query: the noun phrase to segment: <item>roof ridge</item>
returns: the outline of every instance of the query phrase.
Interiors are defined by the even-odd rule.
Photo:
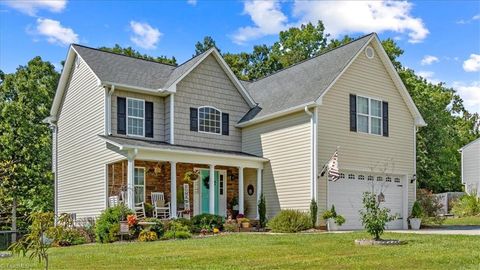
[[[103,50],[99,48],[95,48],[86,46],[84,45],[73,43],[70,45],[74,46],[78,46],[84,48],[93,50],[101,52],[113,54],[118,56],[122,56],[139,60],[144,61],[150,62],[162,65],[164,65],[176,68],[178,65],[163,63],[156,61],[148,59],[138,58],[140,57],[131,56],[114,52]]]
[[[246,82],[254,83],[262,80],[269,77],[286,70],[290,68],[294,67],[303,63],[309,61],[333,51],[343,47],[347,45],[349,45],[360,40],[369,36],[372,35],[376,34],[374,31],[370,33],[362,36],[355,39],[351,41],[334,48],[330,49],[327,50],[315,56],[308,58],[289,66],[274,72],[274,73],[269,74],[259,79],[248,81]]]
[[[175,67],[178,68],[184,65],[192,60],[205,54],[209,51],[211,50],[209,49],[195,56],[193,56],[189,59],[185,61],[181,64]]]

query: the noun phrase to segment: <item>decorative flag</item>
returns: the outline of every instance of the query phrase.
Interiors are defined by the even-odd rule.
[[[338,162],[338,150],[337,150],[332,157],[328,163],[327,167],[328,169],[328,176],[332,181],[336,181],[339,179],[340,173],[339,175]]]

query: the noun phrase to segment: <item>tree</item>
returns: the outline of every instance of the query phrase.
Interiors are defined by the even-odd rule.
[[[216,44],[214,40],[211,36],[205,36],[203,40],[203,42],[198,41],[195,45],[195,54],[192,56],[194,57],[208,50],[213,47],[216,47]],[[220,53],[220,50],[219,51]]]
[[[20,66],[15,73],[3,75],[3,79],[0,85],[0,190],[0,204],[8,207],[0,210],[1,211],[11,211],[10,220],[6,221],[11,223],[13,232],[17,230],[17,215],[24,218],[30,212],[40,210],[44,211],[53,209],[53,185],[51,169],[51,133],[48,126],[41,121],[49,115],[52,101],[59,77],[52,64],[44,61],[39,57],[35,57],[25,66]]]
[[[131,47],[122,48],[119,44],[115,44],[115,46],[110,48],[111,47],[101,47],[98,49],[105,51],[116,53],[141,59],[148,60],[160,63],[172,65],[177,65],[177,63],[175,57],[169,58],[166,56],[158,56],[156,57],[150,56],[146,54],[142,54]]]
[[[362,223],[366,230],[370,235],[374,237],[374,240],[381,240],[380,236],[382,235],[385,229],[387,222],[392,221],[397,217],[389,215],[390,209],[388,208],[380,207],[380,201],[377,200],[375,193],[369,192],[363,192],[363,208],[359,211],[361,218]]]

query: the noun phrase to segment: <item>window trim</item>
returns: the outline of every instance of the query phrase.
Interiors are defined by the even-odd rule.
[[[369,97],[369,96],[356,95],[356,117],[357,133],[368,134],[378,136],[382,136],[383,138],[383,107],[382,105],[384,101],[378,98]],[[368,114],[360,113],[358,109],[359,103],[359,101],[358,103],[359,98],[364,98],[368,100]],[[360,131],[359,124],[359,117],[357,116],[362,116],[367,117],[368,121],[368,123],[367,121],[368,132],[366,132]],[[371,125],[372,121],[371,120],[372,118],[379,119],[380,121],[380,134],[372,133]],[[373,116],[372,113],[372,105],[371,107],[372,100],[380,102],[380,116]]]
[[[136,98],[126,97],[126,134],[127,136],[140,137],[145,137],[145,100]],[[128,106],[129,100],[141,101],[143,105],[143,118],[141,117],[134,116],[130,116],[128,112]],[[142,135],[132,134],[129,133],[128,122],[128,120],[129,118],[140,119],[144,120],[143,121]]]
[[[222,114],[223,112],[219,109],[213,106],[205,105],[207,106],[201,106],[197,108],[197,113],[198,115],[197,120],[198,132],[201,133],[209,134],[218,135],[222,136]],[[202,108],[211,108],[219,112],[220,116],[220,122],[219,133],[213,132],[201,131],[200,128],[200,109]]]
[[[133,190],[134,188],[133,192],[134,196],[135,196],[135,189],[138,185],[138,187],[143,187],[144,195],[143,193],[144,199],[143,201],[145,204],[146,200],[146,167],[139,166],[135,166],[134,169]],[[143,171],[143,185],[144,186],[135,184],[135,169],[142,169]],[[134,204],[135,202],[135,197],[134,198]]]

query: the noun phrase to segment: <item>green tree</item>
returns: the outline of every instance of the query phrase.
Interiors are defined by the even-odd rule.
[[[174,56],[170,58],[166,56],[158,56],[156,57],[150,56],[146,54],[142,54],[131,47],[125,47],[127,48],[122,47],[118,44],[114,44],[116,45],[113,47],[101,47],[98,49],[105,51],[116,53],[141,59],[148,60],[160,63],[172,65],[177,65],[177,62]]]
[[[216,47],[216,44],[214,39],[210,36],[205,36],[203,40],[203,42],[198,41],[195,45],[195,54],[192,56],[194,57],[208,50],[213,47]],[[220,50],[219,51],[220,53]]]
[[[13,74],[4,74],[0,86],[0,188],[0,204],[8,207],[0,210],[1,211],[10,211],[10,219],[7,223],[12,223],[12,230],[17,230],[17,215],[22,218],[27,216],[29,212],[53,210],[53,185],[51,169],[51,133],[48,126],[41,121],[49,115],[52,101],[59,77],[52,64],[44,61],[39,57],[35,57],[25,66],[20,66]]]

